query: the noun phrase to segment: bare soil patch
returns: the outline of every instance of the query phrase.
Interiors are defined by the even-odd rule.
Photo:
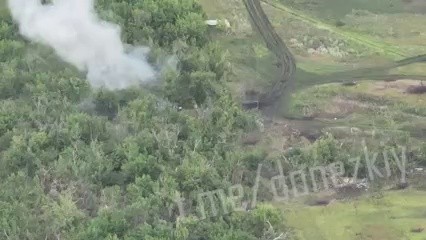
[[[420,81],[416,80],[403,79],[399,80],[390,82],[377,82],[372,86],[371,90],[375,92],[376,93],[382,93],[384,94],[389,92],[390,91],[403,94],[410,86],[416,86],[420,85]]]
[[[426,1],[422,0],[401,0],[405,5],[405,9],[408,11],[412,12],[419,13],[423,14],[426,13]]]

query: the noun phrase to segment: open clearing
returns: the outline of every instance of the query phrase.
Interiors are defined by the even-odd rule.
[[[389,127],[381,123],[383,119],[409,112],[413,118],[420,118],[424,116],[422,103],[425,97],[411,96],[404,93],[404,86],[408,84],[397,82],[401,87],[396,92],[391,89],[381,90],[377,85],[383,85],[384,81],[368,81],[370,76],[374,77],[389,74],[426,75],[426,68],[424,63],[413,64],[402,67],[380,70],[376,72],[368,71],[362,74],[365,81],[361,78],[357,87],[344,87],[337,84],[329,84],[321,86],[321,84],[345,81],[353,76],[344,72],[360,68],[387,64],[398,55],[411,56],[409,49],[415,49],[418,55],[424,43],[422,34],[415,34],[410,36],[411,42],[407,43],[407,37],[403,34],[392,36],[393,44],[384,42],[386,36],[382,37],[378,32],[375,36],[368,27],[364,32],[356,22],[361,22],[365,25],[374,25],[374,18],[370,16],[378,16],[387,21],[398,21],[393,26],[395,32],[420,31],[421,22],[426,22],[426,16],[413,14],[405,10],[404,5],[399,1],[387,1],[387,4],[393,4],[393,8],[383,9],[383,1],[371,1],[360,10],[372,11],[365,14],[354,14],[351,9],[346,9],[351,3],[347,3],[336,10],[341,15],[333,17],[353,19],[350,23],[342,28],[334,26],[332,21],[324,15],[319,15],[322,3],[324,8],[331,6],[337,1],[295,1],[274,1],[267,3],[263,3],[265,10],[277,31],[290,47],[297,59],[296,88],[291,104],[292,112],[296,115],[316,114],[325,116],[342,118],[329,113],[341,111],[339,107],[334,106],[336,97],[344,100],[348,98],[353,103],[362,105],[371,100],[376,105],[376,101],[393,104],[392,112],[383,115],[383,111],[373,115],[379,119],[371,118],[373,109],[360,107],[346,114],[344,110],[342,115],[353,115],[346,123],[370,126],[379,124],[384,128]],[[220,0],[213,2],[201,1],[211,18],[229,18],[233,30],[224,37],[219,35],[218,40],[224,42],[234,63],[234,75],[232,81],[239,93],[252,89],[260,91],[273,82],[277,76],[276,60],[273,55],[269,53],[258,36],[251,30],[245,8],[240,1],[224,1]],[[312,48],[328,49],[328,53],[312,53]],[[405,14],[403,20],[398,20],[394,14]],[[312,7],[299,7],[311,2]],[[377,28],[382,30],[380,23]],[[278,115],[282,109],[277,109]],[[418,80],[412,84],[419,84]]]
[[[332,132],[338,140],[358,142],[368,137],[373,144],[396,141],[402,145],[409,144],[413,146],[424,142],[426,138],[426,95],[408,94],[407,89],[413,86],[421,86],[418,79],[396,77],[393,82],[382,81],[378,76],[390,74],[426,76],[426,63],[418,63],[395,68],[373,69],[361,73],[365,78],[359,78],[355,86],[345,86],[339,83],[352,77],[354,73],[349,72],[358,68],[385,65],[396,59],[418,55],[426,52],[424,27],[426,23],[426,15],[417,14],[426,4],[421,1],[414,0],[409,3],[398,0],[381,1],[377,0],[272,0],[262,4],[276,30],[297,57],[296,87],[289,108],[292,115],[314,117],[313,121],[298,121],[279,118],[282,109],[276,109],[276,115],[271,124],[267,125],[259,143],[272,153],[281,152],[287,148],[308,145],[322,132]],[[281,205],[287,216],[286,222],[296,230],[300,239],[312,240],[331,239],[362,239],[377,240],[426,239],[426,232],[416,233],[410,231],[415,228],[426,228],[426,192],[413,190],[385,192],[383,198],[366,197],[361,199],[334,203],[325,207],[308,207],[299,202]],[[200,0],[211,18],[227,18],[231,23],[233,30],[226,35],[218,35],[216,39],[226,45],[234,65],[233,85],[240,92],[253,89],[260,91],[275,81],[277,76],[276,59],[266,48],[260,38],[251,30],[246,11],[241,1],[234,0],[230,1],[220,0],[214,1]],[[358,129],[355,135],[351,129]],[[336,25],[340,20],[342,26]]]
[[[308,206],[297,203],[285,204],[279,205],[285,213],[287,223],[294,228],[300,240],[305,240],[311,239],[320,240],[338,239],[353,240],[363,239],[386,240],[422,240],[426,238],[426,231],[420,232],[411,232],[417,229],[426,229],[426,192],[414,190],[407,190],[405,191],[385,192],[382,197],[376,196],[363,197],[356,201],[334,202],[327,206]]]

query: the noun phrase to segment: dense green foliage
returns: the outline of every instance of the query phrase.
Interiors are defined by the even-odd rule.
[[[98,0],[97,8],[102,18],[120,24],[124,41],[131,44],[149,44],[152,48],[151,63],[161,63],[167,56],[174,55],[180,60],[177,69],[165,71],[159,87],[151,91],[144,89],[132,89],[113,92],[102,89],[92,89],[82,75],[69,65],[64,63],[47,47],[31,43],[19,36],[17,27],[7,14],[3,14],[0,23],[0,173],[0,239],[128,239],[273,239],[275,230],[280,229],[282,222],[278,212],[265,204],[250,212],[239,212],[202,220],[196,220],[196,211],[189,212],[193,215],[175,220],[177,216],[168,211],[176,208],[174,201],[176,191],[188,198],[193,193],[230,187],[233,173],[247,164],[243,160],[251,155],[242,150],[238,140],[242,131],[255,127],[254,118],[242,111],[232,98],[225,84],[229,64],[224,51],[216,44],[209,41],[201,7],[194,0]],[[180,112],[176,106],[184,106]],[[196,203],[188,209],[196,209]]]

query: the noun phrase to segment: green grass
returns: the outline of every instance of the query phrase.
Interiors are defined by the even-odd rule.
[[[366,46],[377,52],[383,53],[395,58],[407,57],[407,54],[402,51],[399,47],[384,43],[383,42],[374,40],[370,36],[357,33],[348,28],[344,29],[337,27],[322,21],[316,18],[311,17],[302,11],[296,10],[281,4],[277,2],[271,2],[270,5],[278,9],[290,14],[294,17],[299,20],[310,24],[314,26],[318,29],[326,30],[335,34],[348,41],[354,42],[358,44]]]
[[[426,35],[424,35],[424,27],[426,23],[426,17],[423,15],[419,15],[403,13],[393,14],[380,14],[380,15],[369,13],[361,15],[349,14],[344,17],[342,21],[346,24],[342,29],[350,29],[364,35],[368,35],[377,41],[382,41],[387,43],[387,44],[399,46],[401,50],[411,55],[415,55],[426,51]]]
[[[391,70],[390,72],[394,74],[407,74],[422,75],[426,75],[426,63],[415,63],[417,64],[412,64],[407,66],[399,67]]]
[[[9,14],[9,10],[8,9],[6,0],[0,0],[0,17],[3,16],[7,16],[5,15]]]
[[[343,1],[339,0],[280,0],[281,3],[306,12],[318,18],[332,22],[340,19],[346,15],[351,13],[353,9],[364,10],[379,14],[385,14],[403,12],[404,10],[404,6],[401,0],[347,0]]]
[[[329,126],[345,126],[356,127],[366,131],[374,131],[381,136],[391,139],[399,139],[402,141],[411,136],[413,141],[424,141],[426,138],[426,96],[422,96],[402,93],[408,86],[418,84],[418,81],[400,81],[388,83],[373,81],[360,81],[357,86],[347,87],[340,84],[325,84],[306,88],[293,94],[290,106],[290,114],[298,116],[306,113],[315,115],[327,121],[331,121]],[[335,116],[339,119],[334,120]]]
[[[402,49],[406,49],[410,46],[398,47],[384,42],[365,32],[359,31],[355,28],[348,27],[343,29],[330,24],[323,20],[314,18],[303,12],[285,6],[277,2],[272,2],[273,7],[263,4],[266,12],[280,35],[289,42],[290,37],[307,36],[325,38],[342,39],[352,44],[353,48],[372,52],[363,58],[347,57],[344,61],[332,57],[312,58],[311,56],[297,57],[298,65],[296,85],[297,89],[302,89],[308,86],[338,81],[347,76],[341,74],[333,75],[333,73],[341,72],[370,64],[376,65],[387,61],[382,57],[380,58],[370,55],[378,52],[391,58],[400,58],[407,55]],[[246,88],[260,90],[264,89],[277,79],[277,70],[274,65],[276,61],[272,53],[268,53],[261,39],[251,30],[246,11],[241,1],[228,1],[218,0],[214,1],[202,0],[200,2],[211,18],[228,18],[233,26],[234,33],[225,37],[220,35],[217,39],[225,48],[229,50],[234,67],[234,74],[231,80],[238,83]],[[296,54],[300,53],[295,49],[291,49]]]
[[[413,191],[387,193],[384,199],[380,199],[375,202],[366,198],[357,202],[359,211],[355,212],[353,206],[355,202],[333,204],[327,207],[307,207],[297,203],[279,206],[284,209],[288,224],[296,229],[301,240],[319,240],[384,239],[388,240],[397,239],[426,239],[425,233],[410,233],[410,229],[416,227],[426,227],[426,193]],[[373,105],[387,105],[388,109],[382,113],[369,110],[359,110],[337,124],[362,127],[376,125],[380,128],[400,129],[409,132],[415,132],[419,129],[426,128],[426,101],[424,97],[402,95],[390,89],[385,91],[377,92],[373,87],[375,82],[369,81],[362,82],[358,87],[344,87],[338,84],[321,85],[338,79],[331,79],[326,75],[347,70],[360,65],[356,62],[348,64],[340,62],[332,58],[315,58],[298,56],[297,85],[298,90],[294,95],[292,101],[292,112],[300,113],[306,106],[323,111],[333,106],[332,98],[341,95],[362,103],[366,102]],[[411,47],[417,50],[419,45],[424,45],[422,35],[395,39],[387,35],[384,25],[357,27],[357,22],[353,21],[344,28],[339,28],[333,25],[335,20],[341,19],[350,14],[353,7],[386,14],[401,12],[400,0],[320,0],[309,0],[319,3],[313,8],[308,8],[304,5],[293,4],[294,8],[287,7],[279,2],[274,2],[275,9],[269,8],[268,13],[275,13],[271,17],[275,26],[282,26],[277,30],[283,37],[287,37],[286,30],[302,34],[309,31],[326,36],[331,35],[367,48],[374,52],[381,52],[393,58],[402,58]],[[252,33],[243,4],[241,0],[199,0],[211,18],[228,18],[233,26],[234,34],[217,38],[229,52],[234,66],[232,81],[248,88],[263,89],[276,80],[278,74],[273,54],[267,51],[260,39]],[[397,73],[420,74],[425,72],[424,64],[417,64],[393,70]],[[400,35],[407,33],[406,26],[417,21],[419,17],[410,16],[406,22],[398,23]],[[0,14],[7,14],[5,0],[0,0]],[[356,20],[368,24],[375,19],[368,17],[360,18]],[[413,24],[413,31],[421,31],[422,23]],[[299,22],[292,29],[286,24],[294,20]],[[394,4],[394,9],[387,9],[383,7],[390,2]],[[361,232],[365,238],[355,235]],[[287,4],[291,0],[282,0]],[[306,29],[296,29],[302,26]],[[389,23],[389,19],[382,17]],[[371,62],[376,63],[374,58]]]
[[[343,71],[350,70],[353,68],[352,66],[339,63],[337,63],[329,61],[325,61],[319,62],[321,61],[315,61],[308,59],[297,59],[297,67],[301,69],[308,72],[312,72],[318,74],[329,74],[331,73]]]
[[[383,198],[378,198],[366,197],[354,202],[337,202],[324,207],[317,206],[313,207],[308,207],[297,203],[293,203],[288,205],[279,205],[284,211],[287,224],[295,229],[300,240],[332,240],[336,239],[353,240],[363,239],[376,240],[422,240],[426,239],[426,232],[420,233],[412,233],[410,229],[422,227],[426,229],[426,196],[426,192],[411,190],[400,192],[389,192],[385,193]]]
[[[269,86],[272,82],[271,80],[277,79],[278,75],[278,69],[274,64],[277,62],[275,57],[265,48],[260,39],[254,38],[250,38],[223,37],[220,40],[223,47],[229,51],[230,55],[230,59],[233,64],[233,69],[230,78],[231,82],[242,83],[247,88],[257,90],[262,90]]]
[[[352,44],[344,46],[356,48],[367,53],[364,57],[351,56],[341,59],[330,56],[311,56],[296,49],[291,49],[297,58],[296,92],[291,100],[291,109],[293,113],[301,113],[302,109],[311,108],[323,111],[327,108],[333,108],[332,98],[339,94],[343,94],[359,102],[382,106],[389,105],[387,112],[372,112],[371,108],[355,112],[346,118],[347,124],[363,126],[373,126],[414,131],[414,129],[407,129],[407,121],[415,121],[419,116],[423,120],[425,109],[417,96],[411,96],[407,97],[395,91],[381,91],[377,94],[371,87],[375,82],[365,82],[355,88],[349,88],[330,83],[349,79],[353,76],[364,75],[367,80],[369,75],[402,74],[421,75],[426,73],[424,64],[416,64],[390,70],[389,69],[349,72],[360,67],[376,66],[387,63],[392,59],[411,54],[421,54],[421,49],[423,34],[409,36],[404,33],[415,32],[420,32],[426,17],[404,13],[399,1],[390,0],[383,1],[373,0],[367,4],[352,0],[344,3],[333,0],[326,0],[322,1],[310,0],[318,3],[314,9],[297,7],[294,3],[289,7],[281,3],[289,4],[290,1],[270,1],[263,5],[266,12],[279,34],[287,41],[293,38],[302,39],[307,37],[314,40],[323,39],[340,39]],[[231,34],[226,36],[220,36],[216,39],[231,53],[231,60],[234,66],[234,74],[232,78],[233,86],[237,88],[253,89],[262,91],[273,82],[277,80],[277,69],[274,65],[276,60],[272,53],[268,53],[261,39],[251,30],[248,20],[246,10],[241,1],[231,0],[232,1],[219,0],[213,1],[199,0],[210,17],[228,18],[235,31]],[[387,29],[384,23],[375,24],[375,15],[370,13],[358,15],[352,14],[352,8],[357,8],[379,13],[378,18],[393,26],[398,36],[387,35]],[[336,13],[335,19],[346,17],[348,22],[346,27],[336,27],[332,19],[325,17],[327,13],[322,13],[325,8],[333,9]],[[278,113],[284,111],[288,105],[288,98],[283,98],[283,109],[278,109]],[[395,6],[391,9],[385,9],[385,5],[391,3]],[[386,99],[385,103],[375,102],[381,99]],[[384,56],[374,56],[378,51]],[[399,43],[405,41],[406,45]]]

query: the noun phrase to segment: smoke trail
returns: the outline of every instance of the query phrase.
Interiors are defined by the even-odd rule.
[[[19,25],[20,33],[29,40],[47,45],[53,48],[62,59],[74,65],[81,71],[87,72],[87,78],[93,87],[98,87],[102,86],[112,89],[122,89],[154,78],[154,71],[145,59],[146,51],[142,51],[138,50],[137,54],[126,54],[124,46],[120,38],[120,28],[113,24],[100,20],[95,13],[93,0],[55,0],[51,5],[42,5],[40,0],[8,0],[9,8],[14,19]]]

